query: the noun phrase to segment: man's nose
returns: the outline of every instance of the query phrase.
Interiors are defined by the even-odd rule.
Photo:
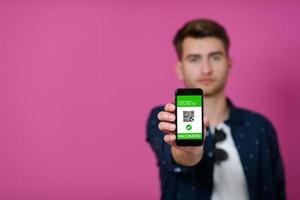
[[[201,64],[201,70],[203,74],[209,74],[213,71],[212,70],[211,64],[208,59],[203,59],[203,62]]]

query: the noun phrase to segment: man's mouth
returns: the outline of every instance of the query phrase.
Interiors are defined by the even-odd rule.
[[[213,81],[213,79],[209,78],[202,78],[204,79],[200,79],[196,82],[198,82],[205,85],[211,84]]]

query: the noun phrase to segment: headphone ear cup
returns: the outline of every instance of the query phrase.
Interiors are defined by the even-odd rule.
[[[215,149],[214,152],[214,160],[217,164],[218,163],[220,162],[228,159],[228,155],[226,151],[222,149]]]
[[[222,129],[221,130],[215,129],[215,133],[214,136],[215,142],[220,142],[225,140],[226,139],[226,135]]]

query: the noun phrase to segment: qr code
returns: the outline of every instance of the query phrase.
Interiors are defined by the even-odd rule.
[[[183,111],[183,122],[193,122],[194,120],[194,111]]]

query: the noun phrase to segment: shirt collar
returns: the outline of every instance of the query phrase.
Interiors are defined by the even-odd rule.
[[[229,98],[226,98],[227,103],[229,107],[229,117],[224,123],[228,124],[229,125],[233,123],[240,123],[244,121],[244,116],[241,114],[240,109],[235,106]]]

